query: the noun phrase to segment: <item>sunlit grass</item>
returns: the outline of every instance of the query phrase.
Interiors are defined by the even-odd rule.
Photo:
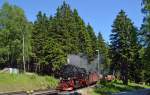
[[[54,88],[56,87],[58,82],[55,78],[48,76],[39,76],[35,74],[33,75],[17,74],[8,74],[0,73],[0,92],[6,92],[19,91],[23,91],[34,90],[41,89]]]
[[[150,86],[140,84],[132,83],[127,84],[129,85],[125,85],[121,82],[123,81],[117,81],[119,80],[110,82],[103,81],[99,83],[98,82],[98,87],[93,90],[100,95],[110,95],[111,93],[115,93],[123,91],[129,91],[141,89],[148,88],[150,88]]]

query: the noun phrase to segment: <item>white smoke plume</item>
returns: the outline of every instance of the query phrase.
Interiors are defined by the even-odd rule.
[[[87,56],[81,54],[75,55],[76,54],[71,54],[69,55],[68,56],[68,64],[71,64],[81,68],[85,68],[87,70],[85,71],[91,72],[99,70],[98,69],[98,61],[96,57],[91,63],[88,63]],[[100,61],[101,63],[101,60]]]

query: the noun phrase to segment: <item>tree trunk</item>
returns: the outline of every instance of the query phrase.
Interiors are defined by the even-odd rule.
[[[26,72],[25,60],[24,51],[24,34],[23,37],[23,52],[22,50],[23,54],[23,62],[24,68],[24,72]]]
[[[121,73],[123,84],[128,85],[128,67],[127,63],[122,63],[121,66]]]

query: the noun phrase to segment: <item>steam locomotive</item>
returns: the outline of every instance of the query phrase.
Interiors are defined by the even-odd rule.
[[[59,72],[60,82],[57,88],[58,89],[62,91],[62,90],[65,91],[73,90],[77,88],[84,87],[95,83],[99,80],[99,76],[97,72],[88,72],[83,68],[78,67],[70,64],[66,64],[68,65],[65,65],[61,68]]]

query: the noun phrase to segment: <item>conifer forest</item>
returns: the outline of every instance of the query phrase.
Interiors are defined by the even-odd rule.
[[[107,73],[115,75],[115,77],[122,80],[124,84],[128,84],[129,80],[136,83],[144,82],[148,84],[150,83],[150,0],[141,0],[141,13],[144,15],[143,22],[140,28],[134,25],[134,22],[129,17],[125,10],[120,10],[116,16],[112,25],[112,29],[109,38],[110,43],[105,41],[101,32],[95,31],[90,23],[86,23],[80,15],[77,9],[73,9],[68,3],[64,1],[56,10],[54,15],[49,16],[41,11],[37,12],[36,19],[34,22],[30,22],[27,18],[24,11],[21,7],[14,5],[7,3],[9,2],[4,3],[0,9],[0,69],[9,68],[16,68],[23,72],[31,72],[36,73],[42,75],[53,75],[65,64],[67,64],[67,56],[70,54],[76,54],[74,55],[82,54],[87,56],[88,62],[90,64],[98,57],[97,50],[98,50],[102,58],[103,70],[108,69]]]

